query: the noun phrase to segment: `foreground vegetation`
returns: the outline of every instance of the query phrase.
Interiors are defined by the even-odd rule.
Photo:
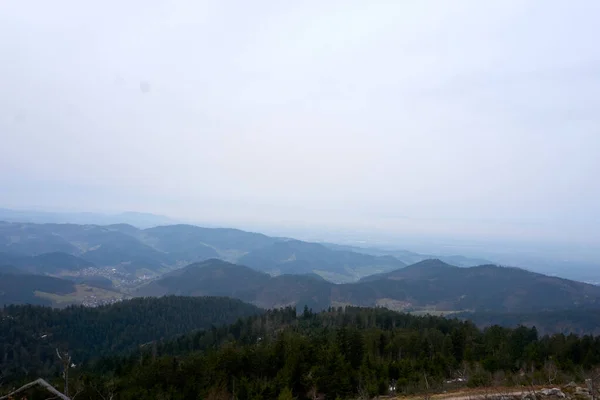
[[[116,346],[111,353],[91,347],[83,364],[73,356],[74,368],[69,369],[71,392],[79,391],[77,399],[180,399],[224,398],[253,399],[283,398],[313,398],[320,394],[329,399],[367,397],[396,392],[405,394],[439,390],[463,383],[470,386],[558,384],[572,380],[583,381],[600,362],[600,338],[560,334],[540,337],[536,329],[523,327],[512,329],[495,326],[481,331],[473,323],[428,316],[418,317],[386,310],[347,307],[314,313],[307,309],[297,315],[295,308],[280,309],[241,319],[232,325],[212,327],[175,338],[152,341],[132,350],[131,346]],[[3,341],[5,368],[19,353],[17,336]],[[132,314],[130,320],[115,321],[114,327],[128,323],[132,330],[116,330],[120,336],[136,335],[135,329],[150,321],[137,319]],[[57,384],[62,381],[57,371],[49,369],[46,376]],[[19,377],[22,382],[38,378],[30,372]],[[133,341],[114,338],[118,342],[129,343]],[[192,315],[193,311],[188,308],[185,315]],[[97,339],[87,337],[89,344]]]

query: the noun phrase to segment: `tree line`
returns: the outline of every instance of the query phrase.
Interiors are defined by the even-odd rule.
[[[83,366],[71,369],[71,391],[79,390],[78,399],[173,399],[262,399],[266,398],[297,399],[372,397],[393,392],[406,394],[433,390],[447,390],[457,385],[486,386],[497,384],[503,386],[549,384],[555,385],[573,380],[582,381],[600,364],[600,337],[557,334],[540,336],[535,328],[519,327],[513,329],[494,326],[480,331],[472,322],[428,316],[419,317],[378,308],[345,307],[314,313],[307,308],[302,313],[293,308],[272,310],[240,319],[229,325],[212,325],[206,329],[168,339],[151,341],[131,350],[98,355]],[[62,380],[55,375],[50,377],[57,383]]]

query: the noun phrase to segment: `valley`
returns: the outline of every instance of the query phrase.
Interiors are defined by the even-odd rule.
[[[439,259],[408,251],[390,251],[308,242],[237,230],[178,225],[141,229],[125,224],[110,225],[42,224],[0,222],[0,341],[0,374],[15,383],[41,376],[59,380],[61,361],[55,356],[61,348],[77,361],[71,372],[79,378],[72,383],[90,399],[98,400],[115,391],[122,400],[152,398],[176,390],[184,399],[201,392],[205,398],[272,398],[292,393],[311,399],[319,394],[328,398],[403,394],[403,399],[424,393],[441,400],[463,400],[502,391],[502,399],[521,400],[523,384],[540,389],[539,399],[556,400],[544,393],[543,377],[551,357],[565,379],[579,379],[578,372],[600,363],[600,346],[589,335],[600,335],[600,286],[498,265],[482,259],[455,256]],[[189,385],[176,377],[188,377]]]
[[[305,242],[287,238],[279,238],[234,229],[206,228],[188,225],[173,225],[141,229],[125,224],[106,225],[46,224],[0,222],[0,273],[7,277],[0,282],[0,302],[4,304],[29,303],[64,307],[74,304],[95,307],[137,297],[158,297],[168,295],[233,297],[263,308],[291,306],[301,309],[306,306],[316,311],[341,306],[384,307],[393,310],[423,315],[458,316],[462,318],[476,318],[481,327],[499,321],[510,325],[541,323],[546,331],[591,332],[596,328],[584,324],[584,311],[575,311],[575,318],[568,319],[564,311],[595,309],[600,306],[600,287],[514,268],[478,263],[488,261],[455,256],[444,259],[457,262],[460,266],[408,251],[387,251],[378,249]],[[551,317],[531,318],[532,313],[564,313]]]

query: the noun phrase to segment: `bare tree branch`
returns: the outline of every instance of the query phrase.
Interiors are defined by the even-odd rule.
[[[62,400],[73,400],[60,392],[47,382],[43,379],[40,378],[27,384],[8,394],[4,396],[0,397],[0,400],[6,400],[14,396],[14,395],[29,389],[37,385],[41,386],[48,391],[53,394],[58,398]]]

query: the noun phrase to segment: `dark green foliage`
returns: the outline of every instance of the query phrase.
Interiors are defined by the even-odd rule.
[[[600,335],[600,310],[592,308],[575,308],[567,310],[561,310],[530,312],[499,313],[487,312],[461,313],[455,317],[471,320],[479,327],[484,328],[493,325],[498,325],[510,327],[515,327],[522,325],[531,327],[535,326],[541,334],[563,333],[568,334],[572,333],[580,335],[589,334]]]
[[[211,295],[235,297],[244,300],[253,299],[255,291],[270,280],[270,276],[247,267],[233,264],[216,259],[211,259],[200,263],[193,264],[172,272],[140,289],[137,294],[144,296],[157,296],[171,294],[191,296],[198,295]]]
[[[389,293],[401,293],[414,304],[421,306],[429,305],[444,310],[513,311],[534,311],[564,309],[572,309],[583,305],[592,306],[600,306],[600,287],[593,285],[544,275],[517,268],[501,267],[492,265],[464,268],[448,265],[439,260],[426,260],[401,269],[380,275],[365,278],[360,282],[364,291],[378,291],[384,298]]]
[[[258,305],[267,308],[290,304],[308,305],[316,309],[323,309],[329,306],[329,297],[332,284],[309,276],[285,275],[274,277],[247,267],[215,259],[211,259],[203,262],[191,265],[168,274],[164,277],[141,288],[136,294],[146,296],[158,296],[167,294],[186,295],[211,295],[235,297]]]
[[[47,305],[51,302],[35,295],[36,291],[55,294],[67,294],[75,291],[74,282],[53,277],[38,275],[4,273],[0,271],[0,305],[11,304],[30,304]]]
[[[308,308],[297,316],[295,310],[290,308],[273,311],[241,321],[227,327],[216,328],[147,346],[129,357],[105,358],[92,367],[101,376],[113,376],[118,382],[119,399],[149,399],[176,393],[182,399],[212,396],[218,393],[242,399],[263,398],[309,398],[316,393],[322,393],[328,398],[355,398],[359,395],[377,396],[388,393],[391,384],[400,393],[411,393],[426,390],[438,391],[447,388],[445,381],[459,377],[466,377],[468,386],[483,386],[492,384],[494,373],[500,372],[528,384],[543,383],[545,366],[549,359],[564,372],[574,374],[582,368],[587,369],[600,364],[600,338],[557,335],[540,337],[534,328],[519,327],[515,329],[495,327],[480,332],[472,323],[433,317],[416,317],[380,309],[364,309],[347,307],[314,314]],[[533,372],[518,379],[522,370]]]
[[[497,376],[505,376],[501,384],[538,384],[546,382],[546,368],[550,362],[565,375],[576,376],[600,364],[600,338],[557,335],[540,337],[535,328],[518,327],[513,329],[494,326],[482,331],[469,322],[433,317],[418,317],[382,309],[342,308],[315,313],[307,307],[298,315],[294,307],[274,310],[245,318],[227,326],[211,326],[206,329],[169,339],[151,341],[127,354],[118,355],[117,346],[112,353],[94,354],[102,357],[75,370],[73,379],[87,386],[83,399],[101,399],[92,388],[102,393],[113,392],[116,399],[218,399],[309,398],[319,393],[329,399],[388,394],[391,385],[400,393],[447,390],[455,384],[446,382],[461,376],[469,386],[492,385]],[[91,334],[93,330],[114,329],[112,336],[143,335],[160,337],[160,332],[143,332],[137,326],[143,321],[149,322],[149,314],[141,312],[139,324],[134,313],[128,318],[130,329],[123,329],[119,318],[111,318],[111,328],[101,324],[88,331],[77,331],[78,336]],[[26,356],[45,354],[51,366],[51,351],[41,348],[35,351],[26,350],[12,351],[8,357],[9,363]],[[42,312],[56,313],[48,309],[31,307],[17,307],[21,315],[29,315],[29,321],[48,320],[38,314]],[[9,338],[1,343],[17,342],[26,349],[27,335]],[[175,310],[166,307],[164,313],[152,313],[160,321]],[[72,326],[88,324],[92,321],[80,316]],[[187,301],[180,298],[169,298],[162,301],[178,303]],[[43,371],[51,377],[59,371],[49,368]],[[135,307],[144,309],[144,304],[150,299],[142,299]],[[64,312],[86,313],[78,308],[72,308]],[[103,309],[93,310],[102,314]]]
[[[132,350],[145,343],[200,329],[206,329],[216,325],[230,324],[239,318],[260,313],[258,308],[235,299],[211,297],[179,297],[172,296],[161,298],[139,298],[97,308],[71,307],[60,310],[43,307],[29,306],[6,306],[0,313],[0,371],[5,375],[21,376],[25,370],[32,378],[39,375],[46,376],[58,372],[59,364],[55,352],[55,348],[68,349],[75,363],[80,364],[101,356]]]
[[[292,304],[302,306],[306,304],[315,310],[323,310],[334,304],[349,304],[368,307],[377,305],[380,299],[392,300],[404,305],[408,311],[432,308],[439,310],[493,310],[498,311],[564,309],[572,309],[586,305],[595,306],[600,300],[600,287],[582,283],[541,275],[518,269],[493,266],[465,268],[452,267],[438,260],[427,260],[404,268],[355,283],[338,285],[306,275],[283,275],[272,277],[247,267],[232,264],[217,260],[208,260],[176,271],[140,289],[139,295],[221,295],[239,298],[266,308],[274,308]]]

